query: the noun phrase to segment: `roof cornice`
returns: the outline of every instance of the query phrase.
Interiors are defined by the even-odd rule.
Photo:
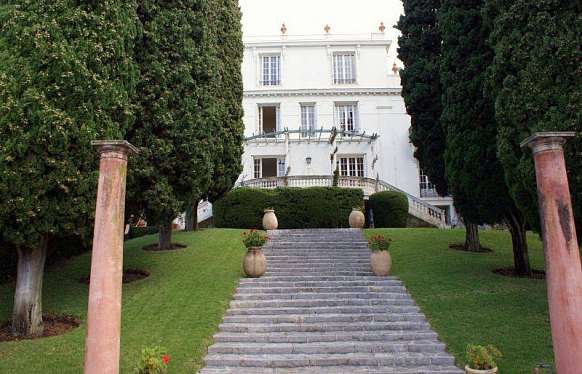
[[[323,89],[283,89],[275,90],[271,89],[267,90],[252,90],[244,91],[243,96],[248,98],[253,97],[282,97],[305,96],[401,96],[401,87],[396,88],[367,88]]]
[[[358,40],[335,40],[331,39],[327,40],[326,39],[314,40],[291,40],[279,39],[281,40],[249,41],[244,41],[245,48],[251,49],[256,48],[269,48],[292,47],[319,47],[364,46],[391,47],[391,40],[369,40],[364,39]]]

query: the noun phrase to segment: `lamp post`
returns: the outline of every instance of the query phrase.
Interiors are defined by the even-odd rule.
[[[535,164],[540,216],[544,244],[547,286],[550,320],[557,372],[561,374],[576,374],[582,371],[582,269],[574,219],[563,151],[563,146],[567,138],[575,136],[575,132],[542,132],[533,135],[522,142],[521,146],[531,148]]]
[[[117,374],[119,370],[121,310],[122,273],[124,222],[125,194],[128,156],[131,152],[137,153],[137,149],[126,141],[95,141],[91,143],[100,154],[100,161],[91,267],[84,368],[84,374]]]

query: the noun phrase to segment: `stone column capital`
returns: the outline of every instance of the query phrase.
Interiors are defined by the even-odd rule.
[[[138,154],[139,150],[134,146],[125,140],[95,140],[91,141],[91,145],[97,150],[102,158],[119,158],[125,160],[127,160],[129,154]]]
[[[529,147],[534,155],[540,153],[550,151],[562,150],[563,145],[567,142],[567,138],[573,137],[577,134],[572,131],[562,131],[560,132],[538,132],[533,134],[524,140],[520,145],[522,148]]]

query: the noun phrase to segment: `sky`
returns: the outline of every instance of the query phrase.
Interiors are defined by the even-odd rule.
[[[323,34],[323,29],[326,24],[330,24],[332,33],[345,34],[361,34],[377,32],[380,22],[385,22],[387,37],[392,40],[395,46],[398,30],[393,28],[403,10],[401,0],[261,0],[239,0],[243,15],[243,32],[245,36],[279,35],[282,22],[286,23],[287,35]],[[395,55],[395,49],[391,48],[391,54]]]

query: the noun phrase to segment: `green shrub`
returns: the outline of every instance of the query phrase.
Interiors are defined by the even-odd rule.
[[[154,225],[153,226],[141,227],[131,227],[128,234],[127,239],[132,239],[141,237],[147,235],[156,234],[158,231],[158,227]]]
[[[377,228],[383,228],[406,227],[408,216],[408,199],[403,193],[390,191],[385,191],[371,195],[369,201],[369,205],[373,212],[374,222],[374,226]]]
[[[333,187],[315,187],[311,188],[280,188],[273,190],[266,190],[243,188],[233,190],[213,205],[214,220],[216,227],[239,228],[262,228],[263,210],[268,207],[273,207],[277,216],[280,229],[317,228],[333,228],[348,227],[348,218],[352,208],[363,205],[363,192],[358,189],[348,189]]]

